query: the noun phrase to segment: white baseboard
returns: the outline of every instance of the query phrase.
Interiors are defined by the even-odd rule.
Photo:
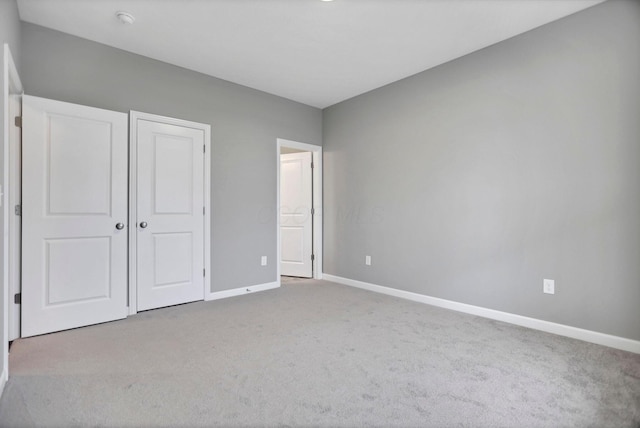
[[[277,281],[274,282],[261,284],[245,287],[209,293],[205,298],[205,301],[209,301],[233,297],[250,293],[272,289],[280,287],[280,283]]]
[[[640,341],[625,338],[569,326],[514,314],[429,296],[397,289],[382,286],[323,273],[324,280],[371,291],[401,298],[435,306],[517,325],[597,344],[640,354]]]

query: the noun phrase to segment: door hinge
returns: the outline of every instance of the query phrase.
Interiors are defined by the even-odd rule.
[[[315,213],[315,209],[313,208],[311,208],[311,215],[314,215]]]
[[[21,304],[21,293],[18,293],[14,295],[14,304]]]
[[[15,127],[22,128],[22,117],[20,116],[16,116],[14,120]]]
[[[203,145],[203,153],[206,153],[206,145]]]
[[[207,276],[206,275],[206,269],[203,269],[203,277]]]
[[[314,163],[312,160],[311,165],[312,170],[314,167]]]
[[[313,254],[312,253],[311,257],[312,263],[315,259],[315,255]]]
[[[203,215],[205,215],[205,208],[203,205]]]
[[[15,207],[14,211],[16,216],[21,216],[22,212],[21,209],[21,205],[15,205]]]

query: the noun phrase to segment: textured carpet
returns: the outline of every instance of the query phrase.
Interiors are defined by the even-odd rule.
[[[555,427],[559,426],[636,427],[640,426],[640,356],[626,352],[321,281],[287,280],[280,289],[212,302],[202,302],[145,312],[124,320],[14,342],[10,355],[11,376],[0,403],[0,426],[390,426]]]

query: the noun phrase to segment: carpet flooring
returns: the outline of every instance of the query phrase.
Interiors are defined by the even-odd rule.
[[[369,426],[392,427],[640,427],[640,355],[635,354],[322,281],[289,279],[278,289],[210,302],[201,302],[144,312],[120,321],[15,341],[10,351],[10,378],[0,402],[0,426],[320,426],[343,427]]]

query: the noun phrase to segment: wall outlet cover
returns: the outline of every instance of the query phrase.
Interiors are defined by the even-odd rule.
[[[555,294],[555,281],[550,279],[544,279],[543,282],[543,292],[547,294]]]
[[[267,264],[267,256],[262,256],[261,259],[261,266],[266,266]]]
[[[365,264],[369,266],[371,265],[371,256],[367,255],[366,257],[365,255]]]

